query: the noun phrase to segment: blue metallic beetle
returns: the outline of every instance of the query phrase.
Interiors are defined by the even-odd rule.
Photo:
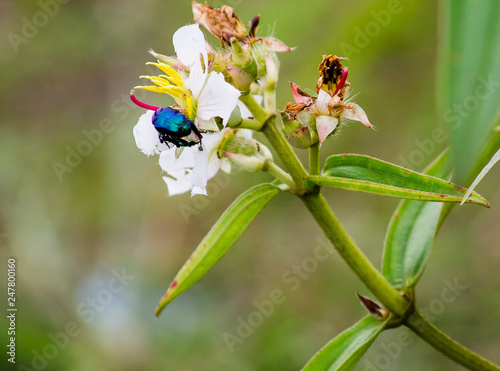
[[[193,121],[180,111],[171,107],[157,107],[149,105],[139,101],[135,96],[133,90],[130,95],[133,102],[139,106],[146,109],[155,111],[152,118],[152,124],[158,132],[160,142],[166,144],[170,149],[169,142],[177,147],[190,147],[199,144],[199,150],[202,151],[202,136],[198,129],[195,125]],[[183,138],[194,132],[198,137],[198,141],[189,141],[181,138]]]

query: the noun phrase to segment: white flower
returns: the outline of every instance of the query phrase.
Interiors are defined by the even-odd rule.
[[[217,132],[215,133],[207,134],[203,136],[203,151],[199,151],[197,146],[183,148],[181,153],[178,157],[176,148],[168,149],[160,153],[159,163],[161,167],[167,174],[163,178],[168,188],[169,196],[185,193],[191,190],[191,196],[198,194],[206,195],[206,189],[207,181],[217,174],[219,167],[219,161],[209,161],[209,157],[216,147],[219,142],[221,137],[221,133]]]
[[[208,55],[205,45],[205,38],[197,24],[182,27],[173,35],[173,44],[179,61],[185,66],[185,71],[189,70],[189,74],[176,71],[165,63],[150,63],[161,69],[166,74],[159,76],[143,76],[153,82],[157,86],[142,86],[138,88],[171,95],[189,119],[202,131],[207,130],[216,132],[202,134],[203,151],[196,146],[177,149],[171,144],[161,143],[157,132],[152,123],[154,111],[149,110],[141,116],[133,131],[138,148],[147,155],[160,154],[159,162],[162,169],[168,174],[164,178],[170,195],[180,194],[191,190],[191,195],[200,194],[206,194],[206,182],[218,172],[220,161],[209,163],[209,156],[220,139],[221,135],[215,122],[215,117],[221,117],[225,126],[237,104],[240,93],[236,88],[226,82],[222,73],[217,73],[209,70]],[[191,133],[192,139],[196,139],[196,135]]]

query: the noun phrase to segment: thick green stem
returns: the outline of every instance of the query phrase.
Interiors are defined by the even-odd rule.
[[[404,316],[410,304],[400,295],[371,263],[344,229],[324,198],[320,193],[312,193],[300,197],[326,235],[343,259],[381,303],[392,312],[402,316]]]
[[[410,328],[413,332],[439,351],[456,362],[471,370],[500,370],[500,368],[467,349],[450,338],[434,326],[425,318],[415,310],[404,322],[405,325]]]
[[[365,285],[382,304],[392,312],[400,316],[404,324],[424,340],[451,359],[473,370],[500,370],[497,366],[485,360],[451,339],[431,324],[417,312],[409,312],[412,304],[399,293],[371,263],[348,234],[339,221],[318,189],[305,184],[304,180],[307,173],[276,124],[276,115],[268,113],[259,105],[251,95],[244,95],[239,98],[249,109],[257,120],[263,123],[262,131],[276,151],[292,178],[277,166],[269,166],[266,170],[274,175],[284,183],[290,185],[290,180],[293,180],[295,191],[299,196],[333,245],[344,260]],[[311,147],[309,165],[311,174],[319,174],[319,145],[316,149]]]
[[[320,173],[320,159],[319,154],[320,144],[318,143],[314,145],[312,145],[309,149],[309,174],[312,175],[319,175]]]

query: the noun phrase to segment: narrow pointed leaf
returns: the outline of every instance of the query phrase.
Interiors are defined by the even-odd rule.
[[[390,317],[384,321],[380,321],[371,316],[366,316],[351,327],[340,334],[328,343],[312,357],[303,369],[303,371],[316,371],[351,370],[359,361],[364,354],[387,324]]]
[[[215,263],[220,259],[237,240],[260,212],[281,190],[279,187],[271,184],[262,184],[254,187],[241,194],[229,207],[222,215],[193,253],[178,273],[163,297],[161,299],[156,311],[157,317],[165,307],[172,301],[188,289],[210,270]]]
[[[500,161],[500,148],[494,155],[488,163],[481,171],[475,179],[467,192],[464,196],[462,201],[461,204],[462,205],[472,192],[477,185],[486,175],[497,162]]]
[[[432,243],[439,225],[443,203],[433,202],[422,202],[411,200],[402,200],[393,215],[388,227],[384,248],[382,273],[394,287],[407,288],[415,285],[422,273],[429,256]],[[446,164],[450,153],[446,151],[435,160],[427,169],[427,174],[443,177],[450,176]]]
[[[353,154],[333,155],[327,159],[322,176],[307,176],[308,180],[318,185],[395,197],[425,201],[460,202],[468,189],[438,178],[413,171],[369,156]],[[489,207],[488,201],[475,192],[473,192],[466,202],[478,204]]]

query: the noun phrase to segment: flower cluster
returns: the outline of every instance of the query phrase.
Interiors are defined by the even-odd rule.
[[[251,93],[255,102],[262,102],[261,112],[270,117],[275,114],[275,88],[278,78],[279,63],[275,52],[284,52],[292,50],[282,42],[272,37],[256,37],[260,16],[254,17],[247,28],[228,5],[218,9],[192,2],[195,24],[179,28],[172,37],[176,57],[170,57],[150,51],[157,61],[148,63],[162,71],[157,75],[140,76],[150,81],[153,85],[142,85],[135,88],[168,95],[176,103],[167,107],[157,107],[139,101],[132,90],[131,98],[136,104],[148,110],[140,118],[133,131],[138,148],[148,156],[159,155],[159,164],[165,173],[163,177],[171,196],[191,191],[191,195],[206,194],[207,181],[221,169],[227,172],[235,165],[250,171],[266,170],[277,174],[281,173],[273,163],[270,151],[261,143],[252,138],[253,131],[247,128],[258,130],[259,126],[248,110],[239,100],[242,96],[249,97]],[[342,67],[341,58],[331,55],[324,57],[319,69],[320,75],[316,88],[317,97],[311,96],[291,82],[295,103],[288,103],[283,113],[290,140],[304,149],[318,141],[322,143],[335,129],[341,119],[358,120],[367,126],[372,127],[360,106],[344,101],[348,94],[347,69]],[[219,50],[208,44],[200,27],[204,27],[222,42]]]

